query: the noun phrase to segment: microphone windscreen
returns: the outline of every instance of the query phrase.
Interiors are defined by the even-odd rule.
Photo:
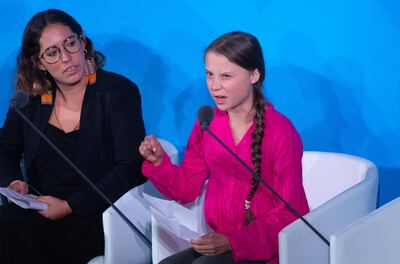
[[[10,107],[11,109],[18,108],[18,109],[22,108],[27,105],[27,104],[29,101],[29,97],[27,93],[23,91],[17,91],[13,96],[10,103]]]
[[[198,119],[200,124],[203,129],[206,129],[209,125],[213,119],[214,115],[214,113],[212,107],[208,105],[201,106],[198,112]]]

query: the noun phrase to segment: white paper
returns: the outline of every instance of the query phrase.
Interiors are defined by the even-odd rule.
[[[179,223],[179,221],[175,218],[170,218],[166,217],[158,212],[155,208],[152,207],[151,210],[153,216],[157,221],[160,226],[164,229],[165,229],[179,237],[185,240],[189,241],[192,239],[197,239],[201,237],[201,234],[198,233],[190,229]]]
[[[157,198],[144,193],[143,196],[145,200],[149,202],[152,210],[152,214],[160,226],[181,238],[186,240],[197,239],[211,231],[205,223],[202,203],[199,203],[200,205],[195,204],[190,208],[185,207],[174,201]]]
[[[0,194],[6,196],[9,200],[13,202],[19,206],[25,209],[44,210],[46,210],[48,206],[46,203],[33,200],[38,196],[36,196],[32,194],[29,194],[23,195],[19,193],[14,191],[7,187],[0,187]]]

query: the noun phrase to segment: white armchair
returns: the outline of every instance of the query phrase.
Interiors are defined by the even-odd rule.
[[[399,226],[400,220],[400,198],[397,198],[381,207],[331,236],[330,240],[331,242],[330,258],[331,264],[357,264],[355,263],[370,264],[382,263],[389,264],[397,264],[400,260],[400,230]]]
[[[304,218],[307,220],[327,239],[333,234],[338,231],[374,210],[376,205],[378,182],[378,174],[376,166],[371,161],[354,156],[336,153],[320,152],[311,152],[305,151],[303,157],[303,183],[311,211]],[[279,258],[280,264],[291,264],[316,263],[320,264],[329,263],[330,255],[330,248],[299,219],[294,222],[282,230],[279,235]]]
[[[138,234],[136,234],[114,210],[110,206],[103,214],[103,226],[105,238],[105,249],[104,256],[99,256],[91,260],[88,264],[146,264],[151,263],[151,250]],[[143,198],[143,192],[151,195],[160,197],[161,196],[149,180],[144,184],[133,188],[122,196],[120,199],[115,202],[115,206],[124,213],[141,232],[151,241],[151,217],[149,205]],[[162,147],[173,163],[177,164],[179,160],[178,152],[175,146],[165,140],[159,139]]]
[[[312,224],[327,238],[336,231],[370,212],[376,208],[377,188],[377,169],[371,162],[361,158],[344,154],[320,152],[313,152],[305,151],[303,155],[303,182],[309,204],[312,211],[305,218]],[[282,231],[279,236],[280,240],[280,264],[298,263],[316,263],[320,264],[329,263],[329,247],[316,236],[301,220],[297,220]],[[152,220],[152,231],[153,263],[157,263],[164,258],[190,246],[190,243],[161,228],[153,217]],[[193,205],[192,210],[202,210],[202,198]],[[204,217],[198,220],[205,223]]]

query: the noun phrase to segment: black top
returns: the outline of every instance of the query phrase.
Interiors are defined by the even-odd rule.
[[[65,200],[78,190],[83,183],[83,180],[47,142],[41,141],[39,145],[36,160],[33,165],[33,175],[31,175],[30,184],[43,195],[50,195]],[[67,133],[60,129],[50,124],[49,124],[44,134],[76,165],[78,161],[79,145],[79,130],[77,130]]]
[[[76,157],[76,164],[107,196],[110,200],[115,201],[129,189],[146,181],[141,172],[141,166],[143,159],[138,150],[139,146],[145,135],[144,125],[142,120],[141,99],[137,86],[132,82],[123,76],[102,70],[98,70],[96,83],[86,88],[82,105],[78,141],[78,149]],[[9,110],[3,127],[0,132],[0,186],[8,186],[11,181],[22,178],[20,167],[20,162],[23,155],[26,172],[29,180],[34,179],[35,167],[41,159],[38,155],[38,148],[42,139],[14,110]],[[89,185],[82,181],[78,184],[79,188],[66,199],[74,214],[83,217],[96,213],[101,214],[108,206],[92,189]],[[21,110],[43,133],[46,129],[54,105],[41,105],[40,96],[36,96]],[[53,97],[55,98],[56,87],[53,88]]]

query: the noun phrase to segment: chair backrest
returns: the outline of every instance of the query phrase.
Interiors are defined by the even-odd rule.
[[[344,154],[327,152],[305,151],[303,154],[302,164],[303,170],[303,184],[311,211],[326,202],[330,199],[358,183],[364,179],[368,170],[374,166],[370,161],[354,156]]]
[[[162,139],[158,138],[158,140],[160,143],[164,151],[169,157],[170,158],[172,163],[174,164],[178,164],[179,162],[179,156],[177,148],[171,143],[169,141]]]
[[[178,164],[179,162],[179,154],[177,149],[173,144],[166,140],[158,138],[158,140],[160,143],[164,151],[169,157],[172,163],[174,164]],[[165,199],[165,195],[164,197],[155,187],[150,181],[149,181],[144,184],[142,191],[140,192],[145,193],[154,197],[161,198]],[[147,204],[147,201],[144,202]]]
[[[151,263],[151,250],[138,234],[134,232],[114,210],[110,206],[103,214],[103,226],[105,238],[105,250],[104,257],[98,257],[88,262],[91,264],[128,264],[133,263],[144,264]],[[122,211],[143,234],[151,241],[151,220],[150,207],[143,197],[143,193],[146,193],[157,196],[161,196],[149,180],[146,183],[133,188],[114,203],[117,208]],[[173,163],[177,164],[179,160],[178,152],[175,146],[166,140],[159,139],[162,147]]]
[[[330,256],[331,264],[352,264],[356,263],[371,264],[379,263],[394,264],[400,262],[400,230],[399,226],[400,220],[400,198],[397,198],[374,211],[331,236],[331,245]]]
[[[358,219],[367,214],[376,208],[377,189],[378,185],[377,170],[376,166],[371,162],[365,159],[359,157],[337,153],[319,152],[309,152],[305,151],[303,157],[303,182],[309,204],[312,210],[305,217],[315,228],[327,238],[332,234]],[[329,247],[318,237],[300,220],[296,220],[281,231],[279,235],[279,256],[280,264],[289,264],[316,263],[320,264],[329,263]]]

